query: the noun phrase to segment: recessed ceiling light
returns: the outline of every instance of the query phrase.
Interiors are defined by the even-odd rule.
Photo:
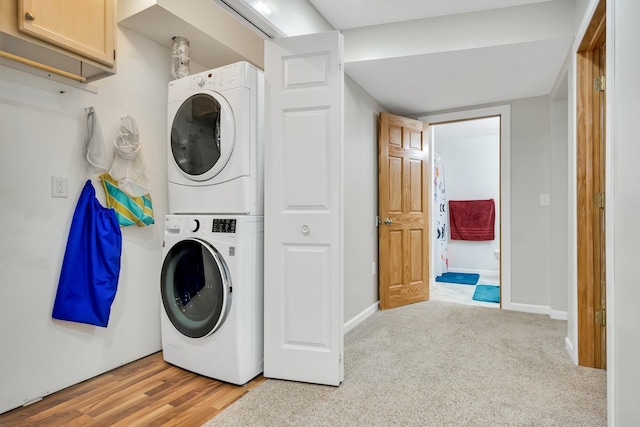
[[[262,1],[258,0],[254,2],[253,3],[253,8],[257,11],[264,16],[270,16],[272,12],[270,8],[265,5]]]

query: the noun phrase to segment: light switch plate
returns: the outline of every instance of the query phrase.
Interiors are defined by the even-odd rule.
[[[539,202],[540,206],[550,206],[550,194],[548,193],[541,193],[539,197]]]

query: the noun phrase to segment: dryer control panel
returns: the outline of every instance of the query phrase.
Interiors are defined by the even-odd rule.
[[[199,91],[205,89],[217,91],[221,91],[245,86],[246,77],[248,64],[241,62],[213,70],[202,72],[183,79],[187,82],[188,90],[193,91]]]
[[[213,218],[212,232],[227,233],[236,233],[236,219],[231,219]]]

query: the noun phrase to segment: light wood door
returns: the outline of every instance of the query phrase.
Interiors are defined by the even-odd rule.
[[[27,34],[109,66],[113,66],[115,59],[115,0],[18,0],[18,29]]]
[[[343,260],[343,178],[342,153],[343,81],[342,34],[333,32],[270,40],[265,43],[266,132],[265,151],[265,336],[264,373],[267,377],[339,386],[343,378]]]
[[[428,125],[422,122],[381,112],[379,128],[379,214],[381,221],[379,228],[379,263],[380,309],[387,309],[426,300],[429,296],[429,196]]]
[[[606,240],[605,227],[606,199],[605,164],[606,140],[605,135],[606,87],[604,83],[606,50],[606,0],[601,0],[596,7],[594,14],[577,53],[577,177],[577,223],[578,227],[577,242],[578,316],[578,360],[580,365],[597,368],[606,368],[606,295],[605,244]]]

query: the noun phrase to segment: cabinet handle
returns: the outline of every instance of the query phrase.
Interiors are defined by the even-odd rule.
[[[33,21],[35,20],[35,16],[29,12],[26,12],[25,15],[25,19],[29,21]]]

